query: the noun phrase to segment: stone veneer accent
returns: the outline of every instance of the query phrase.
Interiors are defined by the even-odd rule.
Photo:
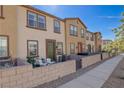
[[[75,61],[76,60],[70,60],[68,61],[50,65],[42,67],[32,68],[32,66],[30,65],[28,65],[16,67],[11,68],[3,69],[0,70],[0,87],[4,88],[7,87],[9,88],[14,87],[19,87],[17,88],[22,87],[20,88],[26,87],[24,88],[29,87],[34,87],[41,84],[54,80],[69,74],[76,72]]]

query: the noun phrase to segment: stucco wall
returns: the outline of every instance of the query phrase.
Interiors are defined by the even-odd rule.
[[[11,6],[7,5],[6,7],[4,4],[3,9],[3,15],[4,19],[1,19],[0,17],[0,35],[5,35],[9,36],[9,55],[13,57],[16,57],[16,49],[17,35],[17,19],[16,10],[16,6]]]
[[[18,87],[22,88],[29,87],[34,87],[41,84],[54,80],[69,74],[76,72],[75,63],[75,61],[74,60],[70,60],[70,61],[58,63],[57,64],[49,65],[48,66],[35,68],[33,69],[31,65],[27,65],[23,66],[10,68],[6,69],[0,69],[0,87],[4,88],[8,87],[7,88],[15,87],[20,88]]]
[[[53,21],[55,19],[49,16],[45,15],[46,17],[46,27],[47,31],[42,30],[38,30],[26,27],[27,25],[27,9],[24,7],[18,7],[18,36],[17,34],[18,38],[18,44],[17,42],[18,47],[16,48],[18,48],[17,55],[19,57],[25,59],[27,55],[27,40],[38,40],[39,46],[39,56],[45,58],[46,58],[46,39],[52,39],[57,41],[55,42],[63,42],[63,50],[65,54],[65,34],[64,36],[65,32],[63,31],[65,31],[65,27],[63,26],[65,26],[63,21],[60,22],[61,26],[60,29],[61,27],[61,32],[60,34],[56,33],[54,33],[54,29],[53,26],[54,28]],[[44,15],[43,13],[42,15]]]

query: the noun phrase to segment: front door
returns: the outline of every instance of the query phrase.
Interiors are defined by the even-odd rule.
[[[55,60],[56,50],[56,41],[55,40],[51,40],[47,39],[46,42],[46,57],[48,58],[52,58],[50,59]]]
[[[88,52],[91,53],[91,45],[89,43],[87,47],[88,47]]]
[[[6,36],[0,36],[0,58],[3,57],[8,57],[9,53],[8,50],[9,52],[8,47],[9,47],[8,44],[8,37]]]
[[[80,42],[78,42],[78,53],[81,53],[82,51],[82,43]]]

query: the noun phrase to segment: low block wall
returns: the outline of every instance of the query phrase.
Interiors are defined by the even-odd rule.
[[[109,58],[109,54],[107,53],[102,53],[103,59],[103,60]]]
[[[82,68],[85,68],[91,65],[101,61],[101,55],[99,54],[95,54],[97,55],[86,56],[88,57],[83,57],[82,60],[81,65],[82,63]]]
[[[0,87],[5,87],[3,88],[7,87],[9,88],[12,87],[19,87],[17,88],[22,87],[20,88],[27,87],[34,87],[41,84],[54,80],[69,74],[76,72],[75,62],[74,60],[70,60],[70,61],[58,63],[56,64],[45,66],[44,67],[32,68],[32,66],[30,65],[28,65],[16,67],[5,69],[1,69],[0,72]]]

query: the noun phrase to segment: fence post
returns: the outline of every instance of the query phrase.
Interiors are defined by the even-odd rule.
[[[101,54],[101,60],[103,60],[103,55],[101,51],[100,56]]]

